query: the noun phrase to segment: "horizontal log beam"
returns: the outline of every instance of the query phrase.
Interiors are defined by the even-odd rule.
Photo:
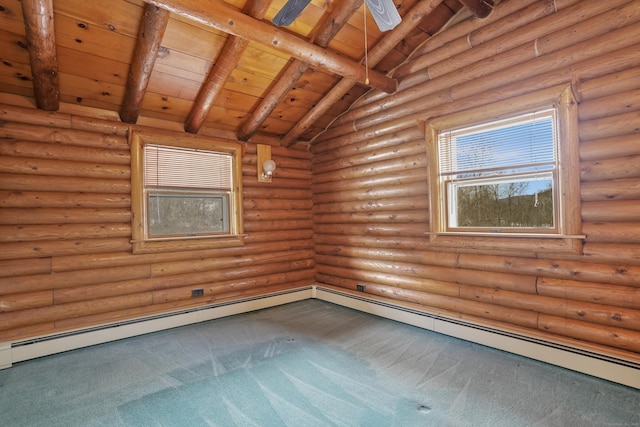
[[[416,278],[403,276],[382,274],[375,272],[356,270],[336,267],[330,269],[330,273],[318,273],[317,280],[324,284],[331,284],[356,291],[358,285],[364,284],[368,293],[375,293],[382,287],[386,288],[391,286],[414,291],[419,291],[429,294],[457,297],[459,293],[459,286],[455,283],[444,281],[422,278]]]
[[[291,239],[298,240],[302,242],[308,242],[313,236],[313,229],[302,229],[298,230],[266,231],[256,231],[245,237],[245,243],[258,244],[264,244],[269,242],[288,241]],[[306,245],[300,245],[299,248],[306,248]]]
[[[280,220],[259,221],[249,222],[244,224],[244,230],[247,232],[272,231],[273,232],[287,230],[301,230],[310,229],[313,227],[313,223],[311,219],[305,219],[303,220],[298,220],[278,221]]]
[[[636,200],[640,199],[640,178],[632,178],[630,179],[623,179],[600,181],[585,182],[581,183],[581,197],[583,201],[625,200]]]
[[[197,0],[146,0],[147,2],[193,20],[212,27],[229,34],[258,43],[283,52],[296,58],[309,63],[319,69],[363,83],[368,73],[371,86],[388,93],[394,92],[396,88],[396,81],[379,72],[367,71],[363,66],[340,55],[324,49],[301,38],[262,21],[257,20],[220,2],[204,2]]]
[[[640,265],[640,244],[605,243],[586,243],[583,247],[583,254],[590,259],[600,263],[614,263],[619,262],[620,259],[625,259],[627,263],[634,265]]]
[[[312,246],[308,240],[299,241],[294,237],[289,241],[270,241],[258,244],[253,243],[240,247],[235,247],[220,249],[211,249],[151,254],[142,254],[132,257],[130,253],[122,252],[99,253],[67,256],[54,258],[52,268],[55,273],[82,270],[97,268],[95,269],[129,266],[164,262],[168,263],[196,259],[215,258],[281,252],[296,249],[308,249]]]
[[[587,80],[581,81],[579,88],[583,102],[580,104],[599,98],[606,97],[613,93],[619,93],[637,88],[637,83],[640,78],[640,67],[631,67],[626,69],[618,70],[607,75],[600,76]]]
[[[34,241],[47,240],[45,241],[58,240],[89,239],[94,239],[131,236],[131,228],[130,224],[50,224],[46,225],[0,225],[0,242]]]
[[[632,111],[626,113],[580,122],[580,140],[585,141],[607,138],[623,135],[632,134],[640,135],[640,130],[637,125],[640,120],[640,111]]]
[[[411,236],[382,236],[360,235],[332,234],[323,234],[317,233],[314,240],[317,244],[322,245],[363,246],[362,247],[377,249],[419,250],[425,254],[425,259],[429,259],[443,257],[458,256],[450,252],[434,251],[432,247],[428,247],[428,240]]]
[[[584,121],[602,118],[603,117],[621,114],[632,111],[640,104],[640,89],[635,89],[636,84],[632,86],[631,81],[627,88],[623,89],[625,93],[624,99],[620,97],[619,93],[600,98],[584,101],[580,104],[579,117],[580,121]]]
[[[640,155],[633,155],[616,158],[593,161],[582,162],[580,166],[580,174],[581,180],[586,182],[591,181],[598,181],[619,179],[640,178]]]
[[[25,258],[31,259],[44,257],[63,256],[91,253],[126,251],[132,251],[130,238],[110,238],[106,239],[84,239],[66,240],[62,241],[56,240],[51,241],[25,242],[7,243],[3,244],[3,248],[4,252],[0,252],[0,260],[15,260]]]
[[[372,198],[366,200],[353,202],[343,202],[319,204],[315,205],[313,209],[314,214],[345,212],[360,212],[364,213],[371,212],[385,212],[419,210],[426,212],[429,206],[428,198],[425,192],[424,183],[420,186],[414,186],[412,191],[409,196],[402,197],[398,197],[394,194],[389,198],[380,198],[376,199]]]
[[[18,191],[53,191],[76,192],[88,192],[118,194],[131,194],[131,183],[129,179],[112,180],[108,180],[97,178],[57,176],[53,181],[50,176],[11,174],[0,173],[0,184],[3,189]]]
[[[268,286],[291,286],[297,283],[303,283],[310,284],[313,280],[313,270],[298,270],[293,272],[269,274],[256,278],[250,278],[242,280],[233,279],[235,280],[211,283],[203,285],[203,297],[198,298],[209,302],[218,298],[245,291],[253,290]],[[154,291],[154,302],[159,303],[181,301],[188,301],[193,302],[193,297],[191,296],[192,286],[183,286],[185,287]]]
[[[572,280],[543,277],[539,277],[537,284],[537,290],[539,294],[549,296],[571,300],[576,300],[622,307],[640,309],[640,288],[588,282],[583,282]]]
[[[403,170],[405,169],[396,170],[394,174],[388,175],[381,175],[361,176],[351,180],[343,180],[331,181],[324,183],[314,184],[314,200],[321,200],[325,193],[335,193],[357,189],[368,188],[375,188],[379,186],[402,185],[422,180],[424,183],[428,178],[426,168],[418,168],[410,170]]]
[[[363,236],[370,236],[390,238],[400,237],[403,238],[410,238],[415,237],[416,232],[416,228],[415,224],[405,223],[399,224],[318,224],[314,227],[314,231],[319,234]]]
[[[0,313],[17,311],[40,307],[49,306],[53,304],[53,292],[50,290],[41,291],[6,295],[2,295],[2,303],[0,306]]]
[[[135,266],[119,267],[100,269],[83,270],[79,271],[25,276],[14,278],[6,278],[0,279],[0,293],[1,295],[61,288],[83,286],[104,283],[113,283],[126,280],[141,279],[150,277],[150,266]]]
[[[310,199],[312,196],[312,192],[307,185],[305,188],[276,188],[270,187],[266,189],[264,185],[248,186],[245,181],[243,189],[243,198],[270,199]]]
[[[427,209],[405,210],[394,210],[382,211],[369,210],[365,212],[327,213],[318,213],[314,214],[314,224],[334,224],[338,223],[361,224],[396,224],[409,223],[414,224],[418,227],[423,226],[426,230],[426,225],[429,219]]]
[[[131,165],[131,160],[129,151],[87,147],[82,147],[58,144],[44,143],[27,141],[5,140],[0,145],[0,155],[16,157],[20,157],[63,160],[87,162],[93,161],[110,164]]]
[[[637,353],[640,352],[640,332],[611,326],[605,326],[551,315],[541,314],[539,318],[539,329],[543,331],[587,341]]]
[[[279,209],[285,206],[289,209],[296,210],[311,210],[313,206],[312,200],[291,199],[275,200],[268,199],[244,198],[243,201],[243,206],[245,210],[256,210],[260,211],[265,210]],[[0,197],[3,195],[0,192]]]
[[[0,217],[0,224],[5,225],[54,224],[87,224],[91,223],[95,224],[108,223],[127,223],[131,221],[131,214],[130,209],[90,209],[86,208],[68,209],[49,208],[33,209],[8,208],[2,210],[2,214]]]
[[[418,177],[414,182],[406,182],[401,185],[392,185],[378,186],[374,188],[363,188],[332,193],[326,193],[314,196],[314,203],[313,212],[321,212],[327,210],[335,212],[338,206],[353,206],[369,204],[376,206],[381,201],[388,200],[422,198],[427,198],[425,183],[422,177]]]
[[[422,278],[427,278],[459,284],[473,285],[493,289],[503,289],[528,294],[535,294],[536,277],[531,275],[486,271],[445,267],[399,262],[386,260],[344,257],[325,255],[316,255],[316,261],[319,265],[328,266],[335,266],[357,270],[363,270],[389,274]]]
[[[102,164],[86,162],[80,162],[65,160],[54,160],[44,159],[0,157],[0,173],[14,174],[37,175],[41,178],[43,175],[52,176],[79,177],[113,179],[128,179],[130,176],[130,167],[122,164]]]
[[[530,295],[509,291],[490,289],[473,286],[460,286],[460,296],[465,299],[495,304],[499,306],[518,308],[546,314],[609,326],[614,326],[634,330],[640,330],[640,314],[637,310],[582,301],[568,300],[564,297],[558,298],[539,295]]]
[[[637,142],[638,138],[638,134],[628,134],[603,139],[581,142],[580,147],[580,158],[584,161],[590,161],[622,157],[629,155],[640,155],[640,146]]]
[[[393,160],[400,163],[402,157],[425,155],[425,142],[424,137],[413,140],[405,140],[402,144],[396,145],[390,145],[386,147],[380,147],[376,150],[368,150],[349,156],[341,150],[336,150],[336,155],[340,158],[321,164],[316,164],[314,170],[314,174],[331,174],[332,171],[345,168],[354,167],[354,165],[365,165],[388,160]],[[318,177],[313,182],[322,182],[322,179]],[[327,175],[323,175],[325,180]]]
[[[56,322],[63,319],[70,319],[91,314],[102,313],[106,313],[116,310],[148,305],[152,305],[152,294],[149,292],[134,294],[67,304],[54,305],[15,312],[3,313],[0,314],[0,330],[13,329],[33,325],[34,323],[51,322]]]
[[[415,246],[400,247],[396,247],[400,239],[391,239],[395,244],[389,247],[372,245],[368,246],[359,245],[355,246],[347,243],[342,243],[336,239],[336,243],[331,242],[332,237],[321,242],[314,247],[318,255],[337,255],[352,258],[362,258],[370,260],[378,260],[384,262],[393,262],[412,263],[421,265],[422,267],[433,266],[445,267],[453,269],[457,268],[457,255],[454,253],[435,252],[426,250],[421,250]],[[370,241],[369,237],[357,240],[354,238],[353,242],[357,241],[361,242]],[[448,282],[454,282],[455,278],[445,280]]]
[[[51,258],[43,258],[39,259],[8,260],[0,261],[0,277],[12,277],[30,275],[48,273],[52,273],[52,263]]]
[[[583,202],[581,207],[582,219],[585,222],[634,222],[640,220],[640,202],[637,200],[609,200],[605,201]]]
[[[517,272],[521,274],[526,274],[565,279],[579,280],[589,282],[607,283],[626,286],[640,287],[640,283],[636,280],[640,275],[640,267],[633,266],[621,268],[614,264],[600,264],[587,260],[578,261],[528,258],[522,257],[470,254],[462,253],[459,257],[459,267],[467,269]]]
[[[61,144],[117,150],[129,151],[130,148],[126,137],[71,129],[65,129],[54,127],[54,124],[48,125],[37,125],[26,123],[2,122],[0,125],[0,137],[5,138],[38,142],[59,143]],[[14,115],[18,116],[23,113],[16,111]],[[3,121],[9,118],[3,116]],[[28,117],[19,117],[26,119]]]
[[[585,242],[626,243],[640,244],[640,222],[583,222],[582,229],[587,236]]]
[[[348,169],[342,169],[324,173],[314,176],[314,184],[322,184],[334,181],[340,181],[354,179],[359,179],[367,177],[372,177],[385,174],[389,174],[414,171],[417,174],[422,174],[426,169],[427,160],[424,147],[420,147],[416,152],[416,147],[409,147],[409,152],[413,151],[413,155],[388,160],[388,159],[373,163],[354,166]]]
[[[131,204],[131,199],[129,195],[117,194],[85,193],[57,192],[37,191],[39,192],[21,191],[0,191],[0,207],[7,208],[130,208]]]
[[[367,293],[389,298],[396,301],[402,301],[419,304],[425,308],[430,312],[437,312],[441,310],[445,310],[451,313],[476,316],[481,318],[504,322],[508,324],[522,326],[532,328],[536,327],[538,314],[532,311],[500,306],[483,302],[468,300],[454,296],[442,295],[424,292],[419,290],[397,288],[395,285],[379,285],[375,283],[370,284],[366,284]],[[328,284],[334,284],[330,280]]]
[[[322,163],[331,163],[338,159],[343,155],[354,155],[359,153],[377,149],[399,145],[406,141],[418,139],[424,139],[424,133],[416,126],[392,134],[371,138],[365,142],[357,140],[351,141],[348,134],[341,138],[329,141],[325,141],[321,144],[314,144],[309,148],[313,155],[314,172],[317,167],[322,166]]]
[[[67,303],[136,293],[138,292],[159,290],[171,292],[177,289],[183,290],[186,286],[191,288],[195,286],[202,287],[209,285],[217,285],[226,283],[229,288],[233,289],[233,284],[240,280],[257,282],[263,278],[259,272],[273,269],[276,274],[288,274],[293,271],[289,265],[280,262],[257,265],[248,264],[233,267],[193,273],[185,273],[146,278],[119,281],[115,283],[99,283],[81,286],[58,288],[53,291],[56,302],[62,304]],[[228,265],[232,262],[228,260],[220,266]],[[246,279],[243,274],[247,275]]]
[[[305,220],[309,218],[310,213],[310,209],[306,210],[302,210],[286,209],[283,203],[280,209],[264,210],[260,211],[256,210],[244,212],[244,218],[245,222],[258,221],[271,221],[278,220],[282,221],[295,220]]]
[[[142,305],[138,307],[112,311],[101,314],[90,314],[86,316],[56,320],[55,325],[57,330],[75,329],[92,325],[113,322],[122,319],[127,319],[174,311],[178,308],[182,308],[202,306],[207,301],[202,299],[196,300],[194,299],[189,301],[161,303],[163,304]],[[290,283],[285,286],[281,285],[269,286],[261,288],[235,292],[227,294],[221,295],[215,301],[222,302],[235,299],[254,296],[272,292],[277,292],[294,288]],[[34,335],[33,331],[29,331],[30,335]],[[304,284],[308,284],[307,280]]]

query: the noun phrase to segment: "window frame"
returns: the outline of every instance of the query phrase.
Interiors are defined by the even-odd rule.
[[[558,234],[558,172],[559,165],[558,156],[559,141],[557,129],[557,113],[555,108],[550,107],[528,111],[522,111],[492,120],[460,126],[439,131],[437,146],[439,159],[439,184],[443,186],[446,206],[442,206],[444,222],[446,223],[445,231],[462,232],[484,232],[554,234]],[[552,227],[516,226],[501,226],[464,225],[458,223],[458,217],[461,212],[457,190],[464,188],[539,181],[543,176],[545,181],[551,181],[552,196],[551,201],[553,216],[551,220]],[[471,135],[494,132],[511,132],[514,127],[546,122],[552,124],[550,145],[544,145],[543,156],[539,161],[529,157],[523,164],[520,158],[511,163],[506,163],[499,155],[497,164],[492,161],[493,156],[487,156],[488,164],[474,164],[472,168],[469,159],[485,158],[482,154],[477,152],[475,156],[463,156],[461,165],[456,163],[458,150],[457,142],[459,138],[462,142],[461,153],[467,153],[464,140]],[[490,151],[494,141],[485,139]],[[479,145],[478,148],[481,153],[485,145]],[[474,141],[478,141],[478,137],[470,137]],[[519,144],[518,148],[525,148]],[[465,175],[472,172],[471,176]]]
[[[244,235],[242,217],[242,162],[243,144],[227,140],[215,139],[206,139],[182,136],[172,136],[135,131],[130,131],[131,167],[132,248],[134,254],[154,253],[244,246]],[[229,197],[229,212],[228,217],[229,233],[162,237],[148,237],[147,232],[147,197],[144,186],[144,149],[146,145],[192,149],[231,155],[232,163],[231,173],[232,187]]]
[[[562,85],[450,114],[434,118],[424,122],[426,141],[429,188],[429,229],[426,233],[430,245],[439,248],[448,248],[466,252],[498,253],[527,252],[582,253],[582,241],[586,236],[581,235],[578,116],[577,103],[570,85]],[[438,138],[440,133],[449,130],[503,119],[536,110],[540,110],[552,107],[556,110],[558,145],[557,150],[558,164],[555,193],[557,205],[556,220],[556,229],[551,232],[527,230],[468,230],[464,229],[458,230],[447,228],[447,188],[440,178],[440,169],[438,153]]]

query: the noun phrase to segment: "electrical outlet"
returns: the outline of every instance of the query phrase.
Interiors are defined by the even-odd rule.
[[[191,296],[194,297],[198,297],[203,296],[204,292],[203,293],[203,288],[195,288],[197,289],[192,289]]]
[[[366,286],[362,284],[358,284],[357,287],[357,291],[360,292],[365,292],[366,290]]]

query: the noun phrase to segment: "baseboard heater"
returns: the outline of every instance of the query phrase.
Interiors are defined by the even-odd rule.
[[[14,363],[85,347],[182,326],[271,307],[288,303],[312,298],[314,287],[310,285],[305,287],[213,304],[123,321],[47,335],[6,343],[0,343],[0,369],[9,368]]]
[[[523,356],[632,387],[640,389],[640,365],[637,361],[619,358],[569,346],[559,343],[535,338],[462,320],[434,314],[376,298],[371,295],[354,293],[316,285],[311,285],[289,290],[140,318],[6,343],[0,343],[0,369],[11,367],[14,363],[102,343],[257,310],[307,299],[314,298],[450,336]]]
[[[355,294],[317,285],[315,291],[316,298],[357,310],[461,339],[523,356],[635,388],[640,389],[640,363],[633,360],[620,358],[565,345],[561,343],[531,337],[454,318],[439,315],[415,309],[383,300],[364,294]]]

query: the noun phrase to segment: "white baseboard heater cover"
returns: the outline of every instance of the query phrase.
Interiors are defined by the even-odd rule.
[[[285,291],[241,299],[151,316],[86,328],[32,338],[17,342],[9,343],[9,358],[5,355],[3,360],[3,346],[8,343],[0,343],[0,369],[9,367],[14,363],[89,346],[187,325],[257,310],[311,298],[313,293],[313,286],[309,286]]]
[[[559,343],[530,337],[457,319],[417,310],[404,306],[368,297],[366,294],[360,295],[323,287],[319,284],[315,290],[315,297],[319,299],[400,322],[512,353],[621,384],[640,389],[640,363],[633,360],[623,359],[569,346]]]
[[[0,343],[0,369],[11,367],[15,363],[66,351],[172,328],[303,300],[314,298],[454,337],[523,356],[639,389],[640,385],[640,365],[637,361],[618,358],[572,347],[559,343],[534,338],[461,320],[422,311],[373,298],[365,294],[356,294],[316,285],[195,308],[164,314],[38,337],[16,342]]]

